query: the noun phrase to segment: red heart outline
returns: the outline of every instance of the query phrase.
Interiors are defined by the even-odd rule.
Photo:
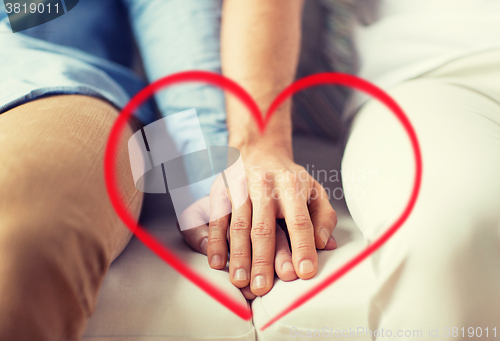
[[[416,203],[420,190],[422,175],[422,158],[418,139],[411,123],[399,105],[386,93],[381,89],[367,81],[352,75],[337,73],[323,73],[314,75],[298,80],[281,92],[273,102],[263,118],[257,105],[253,99],[243,88],[233,81],[219,74],[205,71],[185,71],[167,76],[152,83],[142,90],[125,106],[112,128],[109,136],[104,158],[104,168],[105,182],[110,200],[119,217],[141,242],[178,272],[242,319],[248,320],[253,316],[248,306],[241,304],[192,269],[141,227],[129,213],[121,197],[115,175],[116,171],[116,157],[119,138],[130,117],[137,108],[159,91],[171,85],[189,82],[200,82],[214,85],[236,96],[249,110],[262,135],[273,114],[280,105],[295,93],[310,87],[321,85],[341,85],[351,87],[378,99],[391,110],[400,122],[408,135],[414,152],[416,170],[413,188],[408,203],[399,218],[390,226],[386,232],[344,265],[296,299],[290,305],[264,325],[260,330],[264,330],[278,320],[303,304],[340,278],[368,257],[389,240],[408,218]]]

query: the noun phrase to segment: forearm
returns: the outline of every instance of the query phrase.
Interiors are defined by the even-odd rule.
[[[221,0],[125,0],[147,74],[151,82],[176,72],[191,70],[202,70],[220,73],[220,26]],[[171,116],[167,128],[180,154],[184,155],[200,147],[200,140],[205,142],[208,146],[220,146],[227,145],[226,115],[223,92],[218,88],[209,84],[198,83],[172,85],[156,94],[156,102],[160,111],[163,116]],[[192,158],[184,158],[187,175],[190,180],[199,178],[199,174],[204,174],[205,161]],[[209,194],[210,184],[206,182],[197,182],[189,187],[196,198]],[[173,115],[177,113],[195,107],[197,115],[189,118]],[[200,124],[204,136],[193,133]]]
[[[302,0],[225,0],[223,7],[223,16],[221,36],[222,69],[224,75],[238,82],[256,101],[263,115],[277,95],[294,80],[299,55],[301,26]],[[257,126],[248,112],[239,101],[230,95],[226,95],[227,122],[229,133],[229,144],[238,147],[243,151],[250,146],[260,145],[273,150],[283,151],[291,156],[291,136],[292,132],[291,115],[291,101],[284,103],[273,116],[266,129],[264,136],[260,136]]]

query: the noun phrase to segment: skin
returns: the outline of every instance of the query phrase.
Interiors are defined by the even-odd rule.
[[[287,102],[276,111],[262,136],[247,110],[237,99],[227,94],[226,101],[229,145],[239,149],[244,162],[249,199],[241,206],[234,208],[231,215],[222,216],[212,211],[224,206],[226,191],[220,180],[215,182],[209,198],[205,198],[188,209],[193,216],[210,214],[210,224],[182,232],[186,240],[194,249],[207,254],[210,266],[215,269],[224,269],[226,265],[229,239],[230,262],[229,266],[230,280],[248,298],[264,295],[272,289],[275,271],[281,280],[309,279],[315,276],[318,266],[317,249],[334,249],[337,244],[331,235],[336,225],[337,217],[322,186],[309,175],[304,168],[293,161],[292,140],[291,103]],[[224,0],[221,45],[223,74],[237,82],[255,99],[262,112],[266,110],[277,95],[287,86],[293,82],[298,61],[301,29],[302,0]],[[285,219],[290,238],[290,249],[284,232],[276,223],[276,219]],[[240,178],[230,179],[244,190],[244,177]]]

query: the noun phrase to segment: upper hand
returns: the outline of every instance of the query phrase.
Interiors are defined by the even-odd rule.
[[[227,243],[229,239],[230,249],[230,259],[229,270],[231,282],[241,289],[249,285],[252,293],[259,296],[267,293],[273,286],[275,270],[281,280],[288,281],[296,278],[309,279],[316,274],[318,263],[316,249],[332,249],[336,247],[336,243],[331,234],[336,225],[337,218],[323,187],[307,173],[304,168],[294,163],[285,153],[265,151],[254,148],[252,152],[243,154],[249,199],[241,206],[233,210],[231,215],[217,216],[217,211],[223,210],[228,201],[225,187],[221,178],[215,181],[210,194],[210,200],[205,197],[186,210],[193,219],[197,215],[209,215],[219,219],[211,219],[207,229],[206,225],[182,232],[186,240],[196,250],[207,254],[210,266],[215,269],[222,269],[226,266],[228,250]],[[291,252],[285,234],[282,229],[276,226],[276,219],[285,219],[290,238]],[[238,189],[230,188],[233,192]]]

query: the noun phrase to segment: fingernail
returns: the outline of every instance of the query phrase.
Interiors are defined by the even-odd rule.
[[[205,254],[207,254],[208,238],[207,236],[206,238],[205,238],[201,241],[200,246],[201,251]]]
[[[303,274],[307,274],[313,272],[314,270],[314,266],[311,260],[307,259],[303,260],[302,260],[299,265],[299,272]]]
[[[282,271],[287,272],[293,272],[294,270],[293,264],[290,262],[285,262],[282,266]]]
[[[218,267],[222,266],[222,258],[218,255],[214,255],[211,260],[211,266],[216,267]]]
[[[330,236],[328,242],[330,243],[334,243],[334,248],[337,248],[338,245],[336,241],[333,236]]]
[[[322,240],[324,245],[326,245],[329,239],[330,235],[329,231],[325,228],[321,228],[319,232],[319,234]]]
[[[239,268],[241,269],[237,269],[234,274],[234,279],[239,281],[243,281],[248,279],[247,273],[245,269]]]
[[[264,288],[266,285],[266,280],[264,276],[260,275],[259,275],[255,277],[253,281],[252,286],[253,289],[257,289]]]

